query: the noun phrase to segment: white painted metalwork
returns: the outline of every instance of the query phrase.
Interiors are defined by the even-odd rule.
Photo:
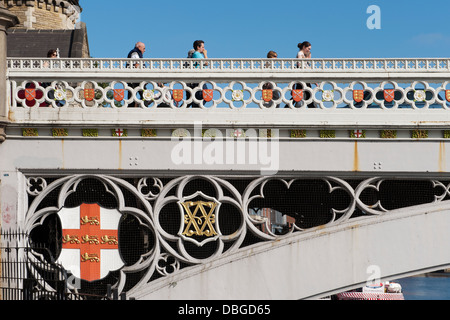
[[[304,81],[295,81],[285,84],[276,85],[272,82],[261,82],[256,84],[233,81],[229,83],[221,83],[213,81],[203,81],[195,88],[190,87],[189,83],[178,81],[174,81],[161,86],[152,81],[144,81],[133,87],[124,81],[113,81],[105,85],[99,82],[89,81],[84,81],[78,84],[70,84],[65,81],[55,81],[45,84],[35,81],[24,81],[18,83],[12,80],[13,94],[12,107],[30,107],[49,106],[57,109],[73,106],[78,106],[89,109],[106,107],[116,109],[130,107],[136,107],[150,111],[158,108],[186,109],[193,103],[197,104],[199,108],[208,110],[220,108],[237,109],[253,108],[266,109],[293,109],[300,110],[311,104],[316,108],[330,110],[338,108],[353,109],[381,108],[385,110],[406,109],[450,109],[450,103],[446,97],[446,93],[450,88],[448,80],[433,87],[426,81],[415,81],[410,84],[402,84],[392,81],[385,81],[381,83],[373,83],[358,81],[344,84],[333,81],[322,82],[314,88],[310,88]],[[292,93],[296,85],[302,85],[304,95],[308,94],[309,98],[305,98],[298,102],[293,100]],[[269,101],[265,101],[262,94],[267,83],[273,84],[271,91],[279,93]],[[209,87],[215,97],[210,101],[204,100],[203,86]],[[394,99],[388,102],[383,96],[386,89],[393,90],[396,95]],[[361,101],[355,101],[352,95],[356,89],[363,91],[365,96]],[[182,90],[183,96],[179,102],[174,97],[175,90]],[[30,88],[37,93],[36,97],[30,98],[27,92]],[[88,98],[88,90],[92,90],[92,98]],[[114,96],[120,92],[122,96]]]
[[[363,126],[367,127],[418,126],[446,127],[450,105],[450,59],[315,59],[307,62],[296,59],[215,59],[196,61],[189,59],[143,59],[136,61],[129,59],[36,59],[10,58],[8,62],[8,83],[10,108],[14,123],[44,124],[49,122],[84,126],[87,122],[98,125],[109,124],[138,125],[144,121],[150,121],[156,126],[191,124],[195,121],[201,121],[207,126],[227,127],[233,125],[252,126],[291,127],[300,125],[304,127]],[[386,93],[391,90],[392,100],[386,99]],[[138,67],[129,67],[137,61]]]
[[[8,109],[7,140],[2,145],[2,197],[13,213],[12,220],[4,223],[10,226],[19,225],[29,232],[44,223],[46,217],[59,210],[85,179],[97,179],[117,201],[118,210],[137,219],[154,237],[154,246],[135,263],[122,269],[116,288],[122,291],[129,273],[139,273],[142,277],[134,289],[146,295],[168,285],[171,280],[214,265],[253,257],[251,251],[266,246],[265,253],[270,254],[269,246],[297,241],[299,234],[307,237],[317,231],[332,232],[338,228],[349,230],[349,234],[357,235],[358,228],[350,224],[356,211],[387,222],[390,213],[380,201],[365,203],[361,195],[368,190],[379,190],[385,179],[392,177],[419,177],[431,183],[438,191],[432,203],[424,204],[423,208],[448,207],[449,188],[447,167],[449,130],[450,86],[449,59],[317,59],[297,69],[295,59],[214,59],[198,68],[188,59],[142,59],[138,68],[127,68],[132,59],[8,59]],[[295,221],[287,234],[280,235],[270,230],[264,217],[250,214],[251,203],[268,195],[267,185],[275,180],[287,189],[308,176],[323,180],[329,193],[343,192],[349,200],[340,208],[331,208],[329,219],[317,229],[307,229]],[[233,148],[243,140],[246,150],[252,150],[253,137],[271,143],[271,160],[279,166],[271,176],[262,176],[264,162],[207,162],[202,144],[197,150],[195,144],[217,136],[229,137]],[[183,205],[202,199],[217,211],[208,211],[211,237],[191,237],[186,233],[189,217]],[[180,141],[172,137],[192,137],[195,156],[204,157],[199,161],[178,163],[172,154]],[[216,219],[224,207],[233,208],[239,221],[234,230],[223,231],[223,221]],[[189,184],[198,177],[211,185],[213,194],[203,194],[201,189],[187,192]],[[179,221],[171,222],[176,230],[166,230],[163,224],[168,207]],[[210,255],[200,258],[189,250],[213,245]],[[245,247],[246,236],[252,233],[262,246]],[[246,176],[245,188],[238,189],[228,179]],[[356,187],[342,177],[362,178]],[[154,286],[147,285],[155,274],[162,277]],[[128,137],[110,132],[116,130],[128,130]],[[27,252],[30,262],[41,257],[32,252]],[[143,135],[141,130],[156,131],[159,135]],[[294,130],[302,131],[296,138],[291,135]],[[131,195],[134,201],[126,202],[126,195]],[[134,178],[133,184],[123,176]],[[191,102],[199,106],[190,109]]]
[[[87,59],[60,59],[56,60],[40,58],[9,58],[8,63],[8,68],[15,71],[60,70],[75,72],[79,70],[97,72],[129,72],[131,65],[134,72],[156,73],[165,72],[190,72],[194,70],[198,72],[226,72],[230,71],[237,72],[263,72],[274,71],[311,73],[320,71],[329,72],[427,72],[450,72],[450,58],[393,58],[383,59],[371,58],[357,59],[353,58],[333,59],[313,59],[309,60],[293,59],[248,59],[244,58],[206,59],[200,61],[191,59],[138,59],[140,60],[103,58]]]
[[[123,179],[106,175],[75,175],[60,178],[49,184],[44,177],[27,177],[27,194],[36,197],[29,207],[25,219],[25,231],[29,234],[43,223],[48,216],[62,209],[68,197],[77,192],[79,184],[88,179],[95,179],[103,185],[106,193],[113,195],[118,203],[117,210],[124,214],[131,215],[137,218],[142,226],[146,227],[154,237],[153,241],[154,245],[133,265],[124,267],[121,271],[117,286],[121,292],[128,274],[142,272],[142,278],[135,288],[145,288],[155,271],[164,277],[169,277],[180,272],[182,264],[190,266],[205,265],[234,255],[247,250],[244,242],[249,232],[262,242],[277,242],[294,238],[300,233],[314,232],[318,228],[328,230],[346,224],[353,218],[362,223],[370,216],[378,216],[387,220],[392,211],[386,210],[379,201],[375,204],[364,203],[360,195],[369,188],[379,192],[380,185],[386,180],[380,177],[365,179],[354,188],[344,178],[328,177],[321,179],[328,187],[329,196],[336,192],[343,191],[349,196],[348,205],[343,209],[332,208],[328,223],[307,228],[298,227],[300,215],[296,218],[292,217],[292,228],[282,235],[274,233],[268,226],[275,222],[270,218],[256,215],[252,209],[252,201],[265,198],[267,184],[274,181],[281,182],[285,189],[289,190],[294,183],[302,183],[303,178],[264,177],[252,179],[241,192],[228,179],[217,176],[182,176],[171,180],[165,184],[157,177],[141,177],[136,187]],[[199,197],[208,203],[217,204],[210,215],[211,221],[200,222],[204,229],[207,222],[215,232],[216,236],[202,235],[208,239],[201,242],[181,233],[188,223],[188,216],[182,205],[178,205],[179,212],[171,215],[171,225],[179,224],[179,232],[168,231],[163,225],[167,218],[163,210],[167,205],[183,203]],[[427,206],[431,207],[440,203],[448,206],[448,201],[443,200],[448,196],[450,185],[446,181],[424,180],[431,183],[439,195]],[[234,229],[223,233],[219,216],[230,212],[224,209],[222,214],[221,204],[230,206],[239,214],[235,218]],[[187,186],[198,178],[210,185],[212,194],[209,196],[199,191],[190,195]],[[194,256],[192,252],[210,242],[214,243],[209,255],[201,258]],[[137,204],[127,205],[125,190],[136,198]],[[56,195],[58,200],[53,206],[43,206],[47,198]],[[39,255],[31,251],[27,255],[33,262]],[[356,208],[361,210],[365,217],[354,217]],[[154,193],[143,190],[148,186],[155,186]],[[30,189],[33,181],[39,190]],[[293,192],[292,197],[302,196]],[[197,221],[206,218],[197,216]],[[294,208],[300,212],[302,208]],[[131,247],[122,250],[132,250]]]

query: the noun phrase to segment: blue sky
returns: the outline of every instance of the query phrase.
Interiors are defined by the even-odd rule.
[[[210,58],[264,58],[269,50],[275,50],[280,58],[294,58],[298,52],[297,43],[307,40],[312,43],[313,58],[327,58],[450,57],[450,0],[319,0],[228,0],[224,1],[210,0],[183,1],[179,0],[164,1],[134,0],[81,0],[80,5],[84,8],[80,19],[87,24],[91,56],[97,58],[124,58],[137,41],[143,41],[147,47],[146,58],[185,58],[194,40],[203,39]],[[380,29],[368,29],[367,20],[373,16],[366,11],[371,4],[380,7]]]

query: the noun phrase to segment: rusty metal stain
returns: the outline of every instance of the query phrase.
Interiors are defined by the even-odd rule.
[[[439,147],[439,162],[438,166],[439,168],[439,172],[446,172],[446,157],[445,146],[445,142],[441,141]]]
[[[62,167],[61,169],[65,170],[65,140],[63,139],[61,139],[61,144],[62,160]]]
[[[353,171],[360,171],[359,162],[358,144],[358,143],[356,140],[354,143],[354,154],[353,167]]]
[[[119,161],[119,168],[117,169],[121,170],[123,169],[122,166],[122,140],[117,141],[119,142],[119,155],[118,153],[119,159],[118,159]]]
[[[11,122],[15,122],[15,115],[13,111],[9,110],[8,113],[8,118]]]

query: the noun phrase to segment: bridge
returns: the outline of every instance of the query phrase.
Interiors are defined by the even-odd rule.
[[[277,59],[88,59],[6,58],[3,49],[0,118],[0,192],[2,240],[1,249],[14,242],[17,251],[2,250],[1,260],[25,261],[35,277],[34,288],[51,293],[60,290],[41,275],[40,262],[61,271],[65,291],[73,293],[104,294],[108,285],[134,299],[315,299],[362,286],[371,279],[392,280],[449,267],[450,180],[448,171],[450,131],[450,59]],[[68,215],[87,204],[120,214],[117,236],[120,265],[115,268],[92,252],[80,260],[67,265],[64,252],[78,240],[65,233]],[[87,281],[79,264],[102,265],[102,281]],[[93,217],[81,215],[81,224],[101,224]],[[14,271],[2,270],[3,285]],[[15,241],[5,234],[24,234]],[[111,236],[104,244],[114,244]],[[95,238],[82,239],[95,244]]]

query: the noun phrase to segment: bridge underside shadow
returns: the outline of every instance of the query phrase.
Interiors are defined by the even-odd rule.
[[[128,294],[138,299],[224,300],[281,299],[315,299],[363,286],[371,279],[393,280],[450,267],[450,201],[407,208],[388,212],[378,216],[356,218],[335,226],[317,228],[273,242],[256,245],[210,263],[187,269],[177,274],[162,279]]]

